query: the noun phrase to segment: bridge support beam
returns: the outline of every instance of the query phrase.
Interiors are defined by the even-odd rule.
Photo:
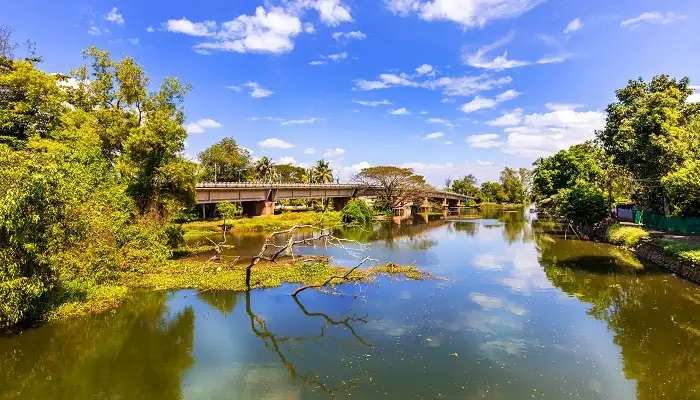
[[[274,214],[275,202],[262,200],[263,201],[254,201],[242,202],[243,215],[247,217],[258,216],[268,216]]]

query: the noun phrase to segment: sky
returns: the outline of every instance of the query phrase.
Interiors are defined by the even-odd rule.
[[[276,162],[308,166],[320,158],[330,161],[337,177],[346,182],[363,167],[389,164],[410,167],[436,185],[472,173],[481,181],[495,179],[504,166],[529,167],[535,159],[591,138],[605,123],[605,107],[614,100],[614,92],[629,80],[664,73],[700,82],[700,1],[660,0],[413,0],[123,1],[117,0],[3,1],[0,24],[12,27],[15,42],[34,41],[46,72],[65,72],[84,63],[80,52],[91,44],[110,50],[115,58],[132,56],[145,68],[154,90],[164,77],[174,76],[193,86],[184,103],[188,134],[185,155],[194,160],[199,152],[225,137],[232,137],[255,157],[268,156]]]

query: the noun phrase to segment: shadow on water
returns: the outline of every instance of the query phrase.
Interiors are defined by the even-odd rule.
[[[486,210],[479,219],[469,215],[424,224],[378,225],[338,230],[337,234],[366,244],[365,252],[378,259],[415,263],[445,278],[418,282],[382,278],[369,284],[349,284],[338,287],[336,292],[306,291],[299,300],[289,296],[291,286],[241,293],[224,291],[155,293],[139,293],[115,313],[43,326],[14,337],[0,338],[0,399],[91,399],[95,398],[204,399],[450,398],[639,399],[700,399],[700,290],[654,266],[641,263],[632,253],[609,245],[563,238],[545,222],[532,223],[527,213]],[[233,235],[231,239],[241,254],[257,252],[263,235]],[[310,253],[326,251],[312,246],[301,250]],[[339,252],[328,255],[343,260]]]

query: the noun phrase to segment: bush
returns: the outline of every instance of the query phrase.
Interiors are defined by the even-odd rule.
[[[577,227],[590,227],[606,218],[609,214],[610,210],[610,206],[605,195],[601,190],[591,186],[590,184],[579,182],[571,188],[561,189],[554,197],[554,214],[558,217],[564,219],[570,223]]]
[[[342,210],[342,219],[344,223],[348,223],[365,224],[370,223],[373,219],[374,214],[372,210],[364,200],[358,199],[351,199]]]
[[[184,235],[184,230],[181,224],[168,224],[164,230],[165,235],[167,238],[167,245],[172,249],[177,249],[185,244]]]
[[[641,240],[649,237],[649,233],[645,230],[641,228],[632,226],[627,226],[616,224],[609,227],[607,234],[607,238],[610,243],[632,247],[638,244]]]

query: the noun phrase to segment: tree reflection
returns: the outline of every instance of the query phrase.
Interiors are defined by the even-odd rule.
[[[622,352],[625,377],[637,381],[637,396],[638,400],[667,399],[696,399],[700,397],[700,334],[700,295],[697,288],[653,266],[637,266],[629,260],[630,254],[613,247],[596,243],[562,239],[546,235],[538,235],[537,242],[545,272],[552,283],[567,293],[591,304],[590,314],[606,322]]]
[[[128,306],[122,307],[116,314],[76,320],[71,323],[49,324],[39,329],[27,331],[20,336],[0,339],[0,399],[39,399],[46,398],[73,399],[84,398],[107,399],[179,399],[183,373],[193,365],[192,351],[194,320],[194,313],[190,307],[175,315],[165,318],[167,306],[165,293],[136,296]]]
[[[301,372],[299,368],[290,360],[284,347],[285,343],[296,343],[309,340],[314,340],[326,338],[326,326],[341,326],[348,330],[357,341],[364,346],[370,346],[357,332],[352,323],[367,323],[366,319],[352,316],[341,319],[334,319],[323,312],[310,312],[297,296],[293,297],[295,303],[306,317],[320,318],[324,323],[319,334],[314,336],[284,336],[274,332],[269,327],[265,319],[254,313],[251,302],[251,292],[245,292],[245,309],[249,319],[250,328],[254,335],[262,340],[265,346],[276,354],[280,361],[284,365],[292,379],[297,379],[315,389],[321,390],[330,397],[334,397],[340,390],[347,391],[357,387],[361,379],[357,377],[344,381],[340,384],[334,385],[324,381],[320,376]]]

